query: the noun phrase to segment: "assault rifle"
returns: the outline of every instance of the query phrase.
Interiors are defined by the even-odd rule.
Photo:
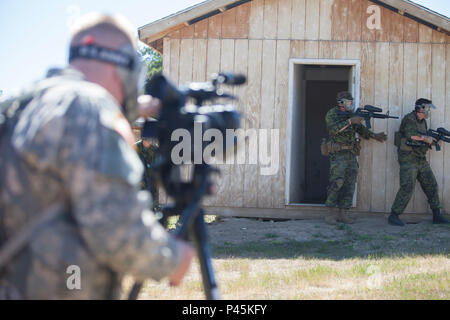
[[[438,130],[429,129],[427,130],[426,135],[431,137],[435,140],[433,143],[435,146],[435,150],[440,152],[441,148],[438,141],[442,141],[441,140],[445,142],[450,143],[450,131],[449,131],[442,127],[440,127],[436,129]],[[428,146],[431,150],[432,146],[425,142],[421,141],[415,141],[409,140],[405,143],[409,146],[415,147],[424,146]],[[421,133],[419,132],[419,134],[423,134]]]
[[[345,112],[339,111],[338,115],[343,116],[349,118],[358,116],[364,118],[366,126],[369,130],[371,128],[370,119],[373,118],[385,119],[390,118],[397,119],[400,117],[394,116],[390,116],[389,114],[389,110],[386,114],[382,114],[383,110],[381,108],[370,105],[365,105],[364,107],[360,108],[359,108],[354,112]]]

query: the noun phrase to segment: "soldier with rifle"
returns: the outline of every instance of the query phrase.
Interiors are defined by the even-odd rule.
[[[141,137],[143,138],[134,145],[136,145],[138,154],[144,167],[144,171],[143,178],[141,182],[141,189],[149,191],[152,195],[153,211],[159,211],[159,198],[158,191],[156,183],[155,171],[153,167],[156,157],[158,151],[158,147],[153,139],[146,137]]]
[[[327,197],[325,205],[330,209],[330,213],[325,220],[328,224],[336,224],[337,222],[348,223],[352,223],[355,221],[346,215],[346,211],[351,207],[358,171],[357,157],[360,151],[359,139],[357,139],[356,134],[357,133],[366,139],[372,138],[380,142],[386,141],[387,137],[385,133],[374,133],[360,123],[364,120],[364,118],[354,114],[353,98],[350,92],[341,92],[337,94],[337,101],[338,105],[328,111],[325,118],[327,128],[329,135],[329,141],[322,144],[322,154],[329,155],[330,161],[330,168],[329,183],[327,193]]]
[[[414,191],[416,180],[418,180],[427,198],[433,213],[433,224],[448,224],[450,222],[442,216],[440,211],[441,207],[438,192],[438,186],[436,179],[426,158],[426,154],[433,144],[438,148],[438,139],[448,140],[441,135],[449,132],[440,127],[436,133],[428,130],[426,120],[429,117],[431,108],[435,108],[431,100],[421,98],[415,101],[415,109],[404,117],[401,123],[400,130],[396,133],[395,144],[398,149],[398,159],[400,166],[400,186],[391,209],[391,213],[388,219],[388,223],[394,226],[404,226],[404,222],[399,217],[405,209]],[[427,135],[428,132],[433,135]]]

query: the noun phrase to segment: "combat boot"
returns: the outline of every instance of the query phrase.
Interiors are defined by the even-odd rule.
[[[446,219],[441,215],[440,210],[441,209],[436,209],[434,210],[433,211],[433,224],[450,224],[450,221]]]
[[[388,218],[388,222],[390,225],[399,226],[404,226],[405,224],[399,217],[398,215],[392,212]]]
[[[338,209],[333,207],[329,207],[328,214],[325,218],[325,222],[328,224],[332,225],[336,225],[337,223]]]
[[[345,209],[340,208],[339,211],[337,221],[342,223],[351,224],[355,223],[355,220],[349,217]]]

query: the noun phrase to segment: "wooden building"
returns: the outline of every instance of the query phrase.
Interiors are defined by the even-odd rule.
[[[354,205],[354,212],[389,212],[399,186],[399,168],[396,149],[393,140],[402,116],[412,111],[416,99],[422,97],[431,99],[438,108],[432,111],[428,126],[450,128],[450,20],[444,16],[408,1],[402,0],[209,0],[139,28],[139,39],[162,53],[165,73],[177,84],[207,80],[210,74],[220,71],[232,71],[247,74],[248,84],[232,90],[241,97],[237,108],[244,114],[242,128],[280,129],[279,168],[277,175],[265,176],[260,174],[258,165],[223,165],[218,195],[205,201],[213,212],[247,216],[272,217],[304,217],[325,212],[323,205],[325,200],[329,166],[328,159],[320,155],[319,146],[322,138],[327,136],[324,123],[324,115],[335,103],[336,92],[347,89],[352,91],[357,105],[372,104],[401,117],[396,119],[372,121],[372,131],[388,133],[388,141],[384,143],[363,140]],[[444,210],[450,213],[450,144],[446,144],[440,152],[429,151],[429,159],[439,185],[439,194]],[[426,213],[430,211],[425,197],[417,182],[415,193],[406,210],[407,213]]]

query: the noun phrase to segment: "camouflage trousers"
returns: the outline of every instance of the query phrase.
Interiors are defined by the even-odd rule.
[[[329,183],[327,191],[327,199],[325,203],[326,207],[337,207],[347,209],[351,207],[353,198],[358,171],[358,165],[356,157],[351,151],[340,151],[330,155],[330,164]]]
[[[415,186],[416,180],[418,180],[428,200],[428,202],[432,210],[441,208],[438,193],[438,185],[434,175],[428,162],[425,157],[421,158],[399,152],[400,174],[400,186],[390,212],[392,212],[398,215],[404,211],[413,194]]]

